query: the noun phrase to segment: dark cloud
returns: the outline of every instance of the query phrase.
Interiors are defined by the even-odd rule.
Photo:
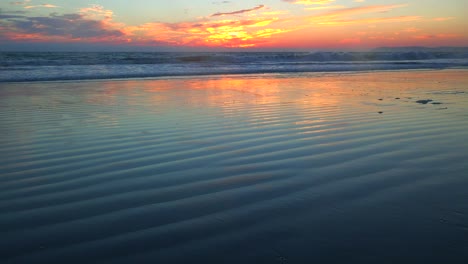
[[[68,14],[60,15],[53,13],[46,17],[22,17],[19,19],[11,19],[5,24],[9,30],[14,32],[30,34],[38,34],[46,36],[57,36],[70,37],[74,39],[81,38],[119,37],[125,34],[119,30],[107,29],[105,24],[101,21],[91,20],[86,18],[80,14]]]
[[[27,12],[24,11],[6,11],[0,8],[0,19],[15,18],[19,18],[24,16],[21,16]]]
[[[25,16],[17,15],[1,14],[0,15],[0,19],[7,19],[18,18],[22,18]]]
[[[210,17],[215,17],[219,16],[232,15],[240,14],[249,12],[261,9],[265,7],[264,5],[260,5],[250,9],[246,9],[230,12],[221,13],[219,12],[211,15]]]
[[[6,11],[1,8],[0,9],[0,14],[24,14],[28,12],[25,11],[9,11],[11,10]]]
[[[26,12],[20,11],[6,11],[6,12],[2,9],[0,7],[0,23],[2,23],[1,19],[2,20],[6,20],[15,19],[23,18],[26,16],[22,15]]]

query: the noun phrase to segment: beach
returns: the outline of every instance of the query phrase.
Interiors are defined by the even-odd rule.
[[[445,69],[441,70],[404,70],[394,71],[238,74],[129,79],[0,83],[0,262],[5,263],[466,263],[468,254],[468,69]]]

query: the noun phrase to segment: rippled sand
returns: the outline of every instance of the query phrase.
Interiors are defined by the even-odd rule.
[[[466,263],[468,252],[468,72],[464,70],[314,74],[245,75],[144,80],[0,84],[0,259],[2,263]]]

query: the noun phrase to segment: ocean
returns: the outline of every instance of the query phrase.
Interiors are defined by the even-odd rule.
[[[433,69],[442,69],[462,67],[468,67],[468,50],[463,48],[457,49],[415,49],[405,50],[379,49],[374,51],[360,52],[201,52],[194,53],[184,52],[102,52],[98,53],[90,52],[6,52],[0,53],[0,82],[80,80],[142,78],[184,76],[274,73],[340,72],[384,70]]]

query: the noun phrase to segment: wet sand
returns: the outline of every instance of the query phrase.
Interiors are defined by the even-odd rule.
[[[464,70],[353,73],[207,76],[168,79],[0,84],[0,259],[2,263],[466,263],[468,256],[468,71]]]

